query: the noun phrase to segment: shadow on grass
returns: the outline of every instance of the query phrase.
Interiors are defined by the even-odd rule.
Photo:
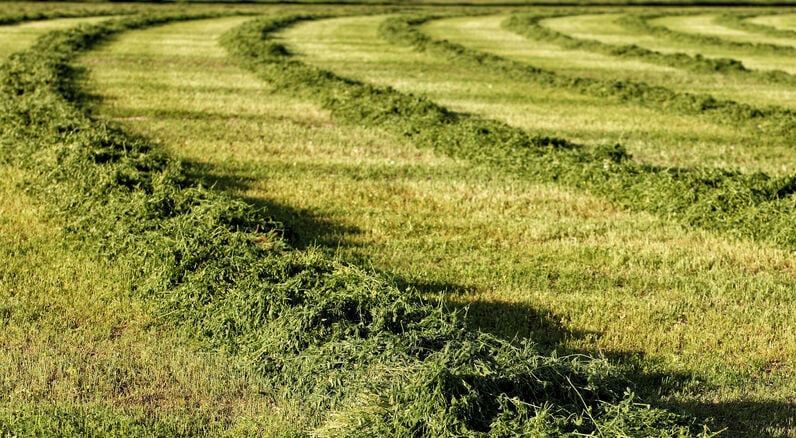
[[[707,424],[711,431],[725,431],[719,436],[748,438],[757,437],[787,437],[796,436],[796,401],[753,401],[719,402],[676,401],[677,398],[694,398],[708,386],[707,379],[691,372],[672,372],[662,359],[651,357],[640,351],[605,351],[593,349],[574,349],[568,346],[582,339],[598,339],[602,334],[598,332],[575,331],[568,328],[556,314],[521,303],[508,303],[471,299],[478,292],[474,287],[453,283],[412,281],[393,277],[400,288],[414,288],[430,296],[450,296],[446,303],[453,308],[466,309],[468,322],[473,327],[511,342],[521,339],[531,339],[541,354],[578,355],[604,358],[621,369],[631,389],[645,402]]]
[[[605,358],[622,369],[630,387],[641,399],[655,406],[699,420],[711,419],[708,424],[712,431],[727,430],[720,436],[735,437],[779,437],[796,436],[796,402],[778,401],[698,402],[692,401],[675,401],[673,395],[686,394],[683,398],[691,398],[705,387],[704,380],[692,373],[667,371],[660,359],[652,358],[639,351],[609,352],[568,347],[579,340],[600,338],[601,333],[571,330],[553,313],[526,304],[488,301],[473,298],[478,294],[475,287],[451,282],[417,281],[399,277],[389,272],[380,272],[402,289],[413,288],[430,297],[446,296],[446,305],[466,312],[470,326],[512,342],[522,339],[531,339],[541,354],[556,352],[559,356],[577,354]],[[344,237],[361,232],[356,228],[337,224],[308,209],[298,209],[261,198],[242,198],[247,202],[265,211],[273,219],[283,224],[285,238],[294,248],[301,249],[314,246],[333,252],[341,246],[353,245]],[[208,164],[192,162],[187,164],[191,177],[204,184],[226,192],[244,191],[255,183],[256,179],[222,172]],[[350,262],[365,266],[370,264],[364,255],[360,260],[355,257]]]
[[[776,438],[796,436],[796,401],[764,401],[738,401],[711,403],[681,402],[677,403],[662,403],[661,406],[672,411],[700,418],[711,418],[713,423],[711,429],[715,431],[724,430],[720,436],[724,437],[755,438]]]
[[[416,289],[424,295],[433,297],[446,296],[446,305],[454,309],[466,312],[468,324],[472,327],[508,341],[523,339],[531,339],[542,353],[550,353],[555,350],[560,351],[562,346],[567,339],[583,337],[587,335],[597,335],[597,333],[574,332],[564,327],[559,318],[549,312],[541,310],[525,304],[478,300],[470,298],[477,290],[473,287],[454,283],[414,281],[396,277],[390,273],[381,273],[390,278],[401,289]]]
[[[294,249],[305,249],[311,246],[334,249],[340,244],[340,236],[360,233],[359,229],[355,227],[340,225],[307,209],[298,209],[263,199],[243,198],[248,202],[260,208],[264,208],[273,219],[283,224],[284,229],[283,236]]]
[[[298,249],[305,249],[310,246],[318,246],[322,248],[337,248],[340,244],[342,237],[360,233],[359,229],[355,227],[340,225],[308,209],[299,209],[264,198],[234,195],[258,209],[262,210],[273,220],[282,224],[282,230],[283,236],[292,247]],[[184,163],[190,177],[206,186],[228,193],[247,190],[256,183],[257,179],[245,176],[231,175],[226,171],[222,173],[214,165],[192,161]]]

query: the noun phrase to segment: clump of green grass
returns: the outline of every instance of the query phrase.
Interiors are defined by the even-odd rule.
[[[30,190],[53,205],[53,212],[63,215],[72,238],[137,268],[138,293],[151,299],[160,309],[162,319],[218,348],[247,357],[270,379],[274,392],[301,403],[316,415],[315,432],[328,435],[377,434],[444,436],[530,433],[552,435],[617,434],[672,436],[709,435],[687,419],[635,402],[625,380],[603,360],[578,356],[560,357],[539,355],[526,341],[516,345],[468,328],[462,314],[423,300],[417,290],[401,290],[380,277],[311,250],[299,251],[289,248],[265,212],[193,182],[181,165],[144,139],[128,135],[111,124],[92,120],[75,104],[80,95],[69,63],[76,54],[117,32],[186,17],[162,16],[127,19],[48,35],[31,50],[14,56],[0,68],[0,123],[6,159],[37,174],[30,182]],[[271,19],[244,27],[241,34],[229,40],[264,61],[285,58],[278,46],[261,46],[264,29],[275,29],[299,18]],[[571,147],[562,141],[519,139],[531,147]],[[607,150],[598,154],[621,161],[621,151]],[[501,129],[495,124],[497,139],[510,140]],[[423,100],[413,101],[420,108],[436,108]],[[484,127],[473,125],[471,135],[483,134]],[[253,32],[255,45],[243,38]],[[386,104],[404,105],[400,99]]]

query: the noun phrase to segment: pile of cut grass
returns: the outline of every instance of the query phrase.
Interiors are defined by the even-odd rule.
[[[324,435],[453,435],[580,434],[658,436],[708,435],[685,419],[636,402],[625,381],[605,361],[578,356],[560,357],[539,355],[528,342],[514,345],[468,328],[461,314],[424,301],[415,290],[400,290],[382,278],[312,251],[299,251],[289,248],[265,212],[197,184],[179,164],[144,139],[130,136],[109,123],[92,120],[81,108],[70,62],[77,53],[120,31],[189,17],[161,16],[126,19],[48,35],[29,51],[15,55],[0,68],[0,121],[4,158],[36,174],[28,188],[51,205],[54,214],[64,215],[71,237],[137,269],[138,292],[160,306],[162,318],[218,348],[248,357],[270,378],[275,393],[300,401],[315,419],[316,433]],[[231,38],[261,61],[284,58],[280,47]],[[294,22],[296,17],[266,21],[242,28],[260,38],[264,31]],[[534,145],[569,147],[550,140],[533,140]],[[415,100],[422,109],[429,104]]]

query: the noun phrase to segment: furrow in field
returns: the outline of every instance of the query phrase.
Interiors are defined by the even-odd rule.
[[[682,65],[682,60],[656,59],[652,53],[639,55],[633,50],[625,52],[618,51],[618,46],[591,40],[578,39],[548,30],[545,35],[540,35],[542,41],[524,39],[503,28],[511,20],[513,30],[520,32],[536,25],[534,17],[497,17],[468,17],[434,20],[424,25],[422,31],[437,40],[446,39],[473,49],[496,54],[503,57],[561,73],[607,80],[641,81],[654,85],[666,87],[680,93],[709,94],[720,99],[729,99],[763,107],[773,105],[796,109],[796,90],[762,80],[717,74],[698,74],[674,67]],[[696,63],[688,66],[706,70],[708,66]]]
[[[743,166],[750,165],[773,172],[783,172],[782,163],[792,161],[790,147],[778,137],[769,137],[766,148],[756,147],[761,144],[760,136],[741,130],[655,109],[629,105],[625,102],[591,96],[540,81],[529,82],[527,77],[521,75],[515,78],[483,67],[451,68],[451,62],[446,57],[414,52],[408,47],[398,46],[380,40],[378,27],[385,17],[347,17],[300,24],[281,35],[292,49],[308,62],[337,72],[345,76],[381,84],[388,84],[401,90],[422,93],[454,110],[503,120],[537,134],[560,137],[591,144],[622,142],[641,160],[656,164],[686,166],[701,164]],[[774,154],[777,160],[769,161],[759,154]],[[505,32],[498,34],[517,38]]]
[[[676,20],[678,16],[662,16],[658,14],[642,14],[628,14],[619,18],[619,23],[628,28],[633,32],[644,34],[650,34],[660,37],[662,44],[657,42],[655,47],[642,46],[661,51],[683,52],[693,56],[699,55],[715,58],[728,58],[740,61],[748,68],[768,72],[784,71],[792,75],[796,73],[793,54],[796,50],[790,47],[782,47],[735,42],[708,35],[674,31],[663,25],[655,24],[658,19],[665,20]]]

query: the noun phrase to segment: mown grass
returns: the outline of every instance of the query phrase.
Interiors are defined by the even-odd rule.
[[[699,56],[708,61],[720,61],[724,59],[735,59],[758,76],[779,78],[783,75],[776,71],[782,67],[783,60],[781,56],[768,55],[759,51],[734,47],[723,47],[704,41],[695,36],[689,38],[670,31],[665,27],[649,25],[646,21],[645,12],[633,11],[623,11],[618,13],[580,14],[549,18],[539,21],[543,27],[580,39],[593,40],[612,45],[633,45],[672,57],[683,53],[693,59]]]
[[[29,176],[4,164],[2,168],[2,202],[0,208],[0,311],[3,330],[0,339],[0,431],[19,435],[104,436],[108,434],[147,436],[162,434],[173,436],[253,430],[274,420],[271,401],[259,394],[263,381],[240,361],[213,353],[202,353],[197,346],[157,323],[150,307],[128,293],[133,289],[130,266],[101,259],[63,240],[62,223],[49,215],[40,202],[23,194],[21,188]]]
[[[600,199],[551,183],[528,182],[524,177],[417,149],[403,137],[387,134],[378,127],[353,127],[305,97],[254,80],[225,62],[221,51],[199,34],[218,34],[239,19],[185,24],[130,35],[101,53],[114,62],[87,57],[87,65],[107,72],[104,82],[117,92],[101,92],[107,104],[103,109],[129,127],[160,140],[169,150],[194,162],[193,176],[247,197],[286,223],[285,235],[300,248],[316,242],[326,250],[358,264],[374,266],[402,283],[432,295],[446,291],[454,303],[471,303],[471,318],[486,329],[509,339],[516,335],[539,340],[546,349],[608,353],[625,364],[647,388],[660,388],[662,400],[674,409],[719,416],[719,425],[729,424],[733,432],[792,434],[791,369],[787,360],[792,351],[790,299],[792,262],[788,252],[699,231],[685,230],[653,216],[623,211]],[[326,420],[319,432],[337,434],[339,427],[356,427],[357,419],[370,421],[383,414],[375,396],[360,398],[329,420],[305,406],[290,406],[290,400],[277,400],[271,416],[257,417],[261,401],[257,396],[241,417],[222,408],[219,412],[197,400],[227,397],[219,392],[227,380],[201,388],[173,411],[135,403],[148,391],[133,392],[133,405],[93,403],[89,392],[72,387],[100,386],[96,400],[126,385],[80,380],[104,371],[139,384],[120,369],[128,357],[78,367],[51,406],[37,410],[21,401],[10,405],[8,418],[22,418],[15,430],[121,430],[123,435],[161,430],[163,434],[240,433],[285,430]],[[177,300],[194,300],[185,293],[207,294],[201,286],[176,285],[174,323],[227,349],[250,348],[223,329],[248,322],[246,303],[215,303],[198,315]],[[245,364],[238,372],[245,376],[233,387],[230,406],[240,402],[241,392],[251,396],[261,381],[252,381]],[[385,286],[368,276],[346,267],[343,273],[354,285],[376,281],[376,291]],[[324,255],[294,255],[327,274],[328,262]],[[205,371],[189,353],[186,368],[199,368],[176,380],[180,385]],[[135,172],[118,174],[120,183],[148,185],[146,178]],[[317,369],[308,374],[285,367],[303,385],[313,386]],[[240,312],[231,321],[214,320],[213,310]],[[111,273],[106,279],[123,290],[132,285]],[[332,378],[361,380],[362,374],[331,373]],[[401,373],[399,383],[408,382],[422,394],[425,388]],[[392,388],[391,394],[411,405],[417,401]],[[68,393],[89,394],[77,403],[68,405]],[[269,326],[279,334],[294,334],[292,326]],[[162,73],[153,85],[140,87],[154,72]],[[152,233],[154,251],[161,251],[161,235]],[[137,244],[114,235],[108,243]],[[169,413],[153,420],[148,409]],[[339,382],[315,386],[337,391]],[[85,258],[104,267],[105,262],[85,253]],[[380,381],[386,374],[374,373],[363,377]],[[234,295],[247,290],[239,285],[228,288]],[[217,265],[199,260],[213,273]],[[406,61],[399,56],[394,58],[394,68]],[[333,353],[335,350],[312,350],[310,354]],[[220,364],[237,361],[219,355]],[[425,69],[426,79],[440,73]]]
[[[131,13],[134,9],[129,5],[119,4],[97,3],[89,5],[83,2],[59,2],[55,3],[45,2],[28,2],[8,1],[3,3],[4,8],[0,16],[0,25],[9,25],[38,20],[47,20],[67,18],[76,18],[92,16],[105,16],[118,14]],[[146,6],[137,9],[143,10]]]
[[[555,41],[540,41],[530,44],[527,38],[509,31],[504,30],[502,24],[513,15],[494,15],[492,16],[469,16],[435,20],[425,23],[422,27],[423,32],[437,39],[448,38],[456,42],[461,42],[469,47],[475,45],[482,50],[492,51],[503,56],[527,61],[534,60],[533,64],[543,68],[561,70],[571,70],[580,74],[586,74],[607,69],[614,69],[620,72],[625,71],[633,73],[635,78],[647,78],[647,74],[664,73],[669,75],[678,71],[674,67],[656,65],[638,60],[627,60],[604,54],[586,48],[570,50]],[[547,11],[542,17],[552,13]]]
[[[698,432],[688,420],[636,402],[631,392],[623,392],[624,379],[603,361],[580,356],[542,356],[527,342],[512,344],[488,334],[470,329],[459,314],[427,302],[414,288],[400,290],[384,278],[316,252],[289,249],[278,235],[279,226],[249,205],[207,188],[145,138],[127,135],[112,124],[89,119],[70,101],[80,94],[71,81],[69,62],[76,52],[121,31],[190,17],[149,15],[47,36],[31,50],[13,58],[2,67],[3,137],[12,163],[35,173],[30,189],[53,204],[47,208],[63,215],[69,235],[104,256],[133,266],[136,296],[150,298],[163,320],[212,346],[248,359],[271,382],[274,393],[305,406],[314,416],[297,427],[303,432],[307,427],[325,435],[423,434],[429,436],[584,433],[685,435]],[[75,433],[57,424],[54,433]],[[241,48],[251,50],[248,41],[237,39]]]
[[[767,326],[778,321],[788,327],[794,316],[786,313],[771,314],[771,300],[789,300],[791,262],[789,253],[759,245],[728,240],[707,233],[684,230],[652,216],[621,211],[599,199],[549,184],[540,184],[412,147],[407,141],[372,128],[341,125],[313,103],[288,96],[266,84],[245,81],[226,65],[198,62],[206,54],[212,58],[221,54],[205,41],[190,40],[195,57],[170,61],[171,47],[146,42],[181,39],[197,33],[191,25],[176,25],[161,29],[175,37],[152,31],[129,35],[87,59],[106,104],[102,109],[132,129],[161,140],[170,151],[211,170],[210,180],[264,206],[286,223],[286,234],[298,247],[317,242],[332,252],[366,263],[430,294],[446,293],[451,301],[471,304],[470,316],[483,327],[507,337],[528,336],[550,349],[565,351],[602,351],[620,359],[655,388],[660,387],[669,404],[695,413],[717,415],[735,431],[787,433],[790,408],[786,401],[793,390],[787,357],[793,349],[793,336],[780,337]],[[417,60],[412,53],[392,55],[391,69],[399,68],[405,60]],[[436,71],[424,68],[421,80],[435,79]],[[769,412],[749,427],[759,410],[763,405]],[[225,93],[206,94],[207,84],[223,89]],[[344,47],[356,44],[353,31]],[[338,58],[352,66],[354,57]],[[310,42],[306,35],[290,40]],[[173,83],[193,84],[175,89]],[[147,60],[137,66],[131,59]],[[396,85],[411,88],[411,81]]]
[[[379,116],[371,116],[369,117],[374,117],[374,119],[378,120],[377,117]],[[405,86],[405,82],[404,84],[401,84]],[[355,119],[356,119],[356,117],[352,117]],[[392,67],[395,68],[395,66]],[[345,114],[347,113],[342,113]],[[327,37],[328,39],[328,36]]]
[[[782,39],[782,42],[786,45],[792,46],[796,38],[796,32],[785,29],[779,29],[774,26],[768,26],[754,22],[754,19],[760,17],[762,13],[746,13],[724,14],[719,15],[713,22],[718,24],[741,31],[744,36],[746,36],[754,41],[754,36],[768,36],[777,39]],[[773,40],[771,44],[777,44]]]

